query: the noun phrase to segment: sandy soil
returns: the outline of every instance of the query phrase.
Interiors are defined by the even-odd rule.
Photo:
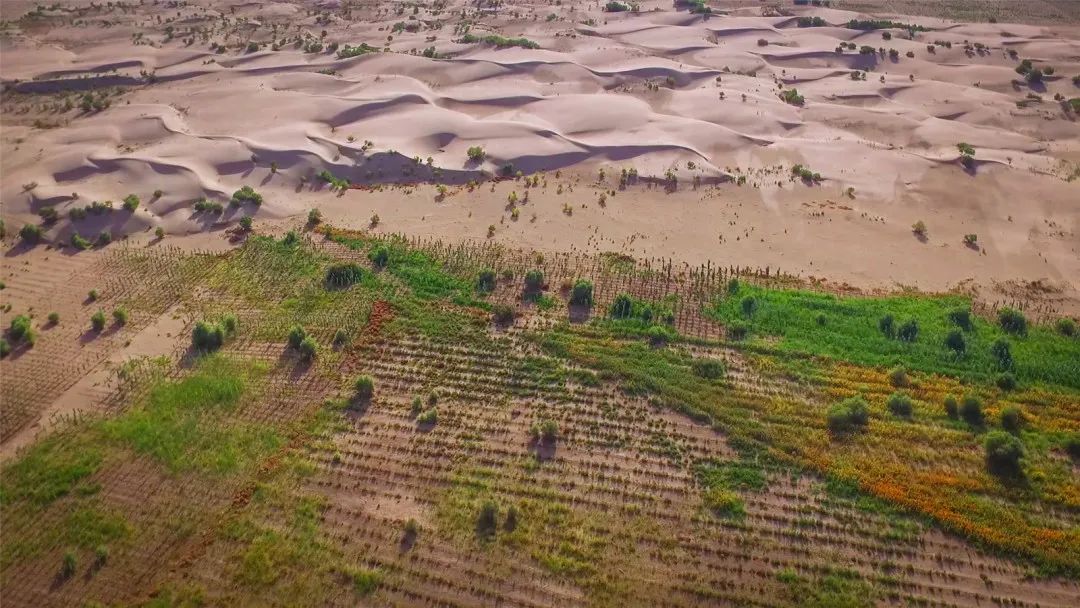
[[[32,12],[32,2],[4,2],[1,75],[4,81],[0,200],[9,234],[52,207],[60,219],[45,226],[47,239],[68,244],[74,231],[91,240],[104,230],[116,237],[162,228],[170,237],[200,233],[253,214],[257,223],[295,221],[314,207],[335,224],[376,229],[452,240],[484,239],[545,250],[617,251],[642,256],[771,268],[873,288],[909,286],[930,290],[980,286],[988,298],[1014,296],[1034,280],[1062,312],[1080,312],[1080,196],[1080,126],[1066,101],[1080,94],[1072,79],[1080,73],[1080,26],[956,22],[920,16],[891,17],[928,30],[862,31],[843,27],[849,20],[883,17],[838,9],[719,2],[709,18],[665,2],[642,2],[639,13],[608,13],[595,4],[523,2],[491,9],[460,1],[414,11],[379,3],[219,2],[200,0],[172,11],[148,6],[125,11],[75,2],[55,11]],[[466,23],[469,35],[525,36],[540,48],[501,48],[463,38]],[[1014,69],[1023,58],[1055,71],[1031,85]],[[244,184],[256,188],[265,202],[230,207],[229,196]],[[331,42],[384,50],[343,59],[327,50]],[[109,199],[116,210],[71,220],[70,211]],[[323,170],[360,187],[336,194],[316,176]],[[223,215],[194,212],[193,203],[203,197],[224,204]],[[800,180],[791,171],[798,164],[821,176],[820,182]],[[121,199],[132,192],[142,200],[135,212],[120,209]],[[961,164],[961,141],[976,149],[971,166]],[[777,94],[798,88],[802,105],[787,104]],[[523,177],[491,183],[507,164]],[[79,109],[86,91],[105,109]],[[799,27],[799,17],[820,17],[824,27]],[[620,173],[633,168],[640,178],[620,186]],[[481,163],[466,156],[472,145],[485,149]],[[920,220],[927,228],[921,238],[911,228]],[[320,40],[324,50],[304,52]]]

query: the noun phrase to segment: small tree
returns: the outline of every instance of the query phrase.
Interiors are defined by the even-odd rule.
[[[986,437],[984,444],[988,468],[993,473],[1005,476],[1014,476],[1021,473],[1021,460],[1024,455],[1023,445],[1019,439],[1013,435],[1000,431],[991,431]]]
[[[593,306],[593,286],[592,282],[584,279],[578,279],[572,287],[570,301],[571,305],[584,306],[590,308]]]
[[[901,392],[894,392],[888,399],[887,404],[891,412],[898,417],[907,418],[911,417],[913,410],[913,406],[911,398],[907,395]]]
[[[970,424],[977,426],[983,424],[983,418],[982,403],[976,396],[968,395],[962,401],[959,412],[962,418]]]
[[[362,375],[355,380],[354,384],[355,398],[360,401],[366,401],[372,398],[374,391],[374,383],[372,378],[367,375]]]
[[[829,430],[836,434],[847,433],[866,426],[868,422],[869,409],[864,399],[860,396],[853,396],[831,406],[827,413],[827,422]]]

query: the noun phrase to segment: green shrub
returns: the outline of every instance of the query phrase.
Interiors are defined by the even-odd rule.
[[[9,334],[12,339],[17,342],[22,340],[32,334],[32,323],[31,318],[27,315],[17,315],[11,321],[9,329]]]
[[[389,261],[389,250],[387,246],[383,245],[378,245],[371,250],[368,257],[374,266],[378,268],[385,268]]]
[[[963,354],[966,350],[966,343],[963,334],[960,330],[952,330],[947,334],[944,345],[958,354]]]
[[[330,266],[326,271],[325,280],[328,286],[335,288],[344,288],[360,281],[363,277],[363,271],[361,267],[354,263],[338,263]]]
[[[915,342],[919,332],[919,327],[917,321],[913,319],[911,319],[900,325],[897,331],[897,338],[906,342]]]
[[[749,334],[749,327],[744,322],[738,321],[734,321],[726,326],[726,335],[731,340],[740,341],[746,338]]]
[[[224,343],[226,336],[226,331],[222,325],[205,321],[199,321],[193,330],[192,335],[192,345],[195,350],[201,352],[211,352],[220,348]]]
[[[6,339],[0,338],[0,358],[7,357],[11,353],[12,347]]]
[[[477,518],[477,530],[478,534],[485,537],[489,537],[494,535],[498,526],[498,505],[493,501],[487,500],[482,503]]]
[[[467,149],[467,155],[470,161],[479,162],[483,161],[486,155],[484,149],[479,146],[473,146]]]
[[[634,302],[628,294],[622,293],[617,295],[612,304],[609,311],[610,317],[616,319],[624,319],[628,318],[632,315]]]
[[[944,401],[944,405],[947,416],[952,419],[959,419],[959,408],[958,403],[955,397],[949,394]]]
[[[750,316],[758,309],[758,303],[756,298],[748,295],[749,296],[744,296],[740,302],[741,309],[744,315]]]
[[[971,331],[973,327],[970,310],[965,308],[960,308],[949,312],[948,317],[950,321],[965,331]]]
[[[894,392],[889,398],[887,402],[888,407],[891,412],[898,417],[908,418],[912,415],[913,409],[912,399],[907,395],[901,392]]]
[[[1080,433],[1075,433],[1066,438],[1063,446],[1067,454],[1074,459],[1080,459]]]
[[[417,416],[417,422],[421,425],[432,425],[437,424],[438,416],[436,408],[432,407]]]
[[[136,211],[140,204],[140,200],[138,196],[134,194],[128,194],[123,200],[122,208],[130,212]]]
[[[231,204],[238,206],[245,202],[249,202],[257,206],[261,205],[263,203],[263,199],[262,195],[258,193],[250,186],[245,185],[233,193],[231,200]]]
[[[75,553],[71,551],[66,551],[63,556],[60,572],[60,577],[65,579],[73,577],[77,569],[77,559]]]
[[[592,282],[584,279],[578,279],[574,284],[571,291],[570,303],[573,305],[589,307],[590,309],[593,305],[593,286]]]
[[[1000,416],[1001,426],[1006,430],[1014,433],[1018,431],[1023,422],[1023,415],[1021,410],[1015,405],[1008,405],[1002,409]]]
[[[514,320],[515,314],[514,308],[506,304],[499,303],[494,305],[492,308],[492,314],[494,322],[498,324],[509,324]]]
[[[99,310],[91,316],[91,326],[94,331],[99,332],[105,328],[106,320],[105,314]]]
[[[47,317],[48,321],[51,325],[56,325],[60,322],[60,317],[59,313],[55,312],[50,312]]]
[[[26,224],[19,230],[19,235],[21,239],[29,243],[38,243],[43,237],[44,232],[41,226],[34,224]]]
[[[959,412],[961,417],[970,424],[978,426],[983,423],[982,401],[973,395],[966,395],[961,403]]]
[[[1062,335],[1070,337],[1077,335],[1077,324],[1072,318],[1060,318],[1055,324],[1056,331]]]
[[[1010,391],[1016,389],[1017,383],[1015,376],[1010,372],[1005,372],[998,375],[995,380],[995,384],[1003,391]]]
[[[531,292],[537,292],[542,290],[544,282],[544,275],[542,271],[535,269],[526,272],[524,278],[524,283],[525,289]]]
[[[86,250],[92,248],[92,243],[77,233],[73,233],[71,237],[71,245],[75,248],[81,250]]]
[[[477,282],[477,290],[483,293],[487,293],[492,291],[495,289],[496,281],[496,274],[494,270],[488,269],[484,269],[479,272]]]
[[[880,331],[886,336],[890,338],[895,337],[895,324],[894,317],[890,314],[885,314],[879,321],[878,326]]]
[[[868,425],[869,409],[864,399],[860,396],[853,396],[833,405],[828,409],[827,416],[828,428],[834,433],[839,434],[849,432]]]
[[[235,333],[238,327],[238,319],[234,314],[228,313],[223,316],[221,323],[224,330],[227,336],[230,336]]]
[[[287,341],[290,348],[299,349],[304,339],[308,337],[305,329],[299,325],[294,325],[290,330],[288,334]]]
[[[310,360],[314,358],[317,352],[317,344],[313,337],[307,336],[302,340],[297,348],[297,350],[303,360]]]
[[[1008,333],[1022,336],[1027,334],[1027,321],[1024,315],[1020,312],[1014,309],[1006,307],[999,310],[998,319],[1001,328]]]
[[[113,317],[116,324],[121,326],[125,325],[128,321],[128,314],[125,308],[118,308],[113,311]]]
[[[991,353],[996,361],[999,368],[1003,370],[1011,369],[1013,362],[1009,341],[1004,338],[997,338],[991,345]]]
[[[890,370],[889,377],[891,385],[898,388],[908,387],[911,384],[906,369],[902,366],[898,366]]]
[[[249,232],[252,230],[253,224],[253,220],[251,216],[245,216],[239,219],[239,225],[244,231]]]
[[[318,225],[323,221],[323,217],[321,211],[317,208],[313,208],[309,210],[307,222],[310,225]]]
[[[1019,439],[1013,435],[1000,431],[992,431],[986,435],[984,443],[987,464],[990,471],[996,474],[1007,475],[1015,475],[1021,472],[1021,460],[1024,455],[1023,445]]]
[[[366,401],[372,398],[374,391],[374,381],[369,375],[362,375],[355,380],[354,385],[354,395],[357,400]]]
[[[723,377],[726,373],[726,369],[724,363],[718,359],[700,358],[695,358],[691,364],[691,368],[694,374],[705,379],[715,380]]]
[[[339,328],[335,333],[333,340],[333,344],[336,346],[342,346],[346,345],[349,341],[349,333],[343,328]]]

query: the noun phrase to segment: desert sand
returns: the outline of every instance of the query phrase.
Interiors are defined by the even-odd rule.
[[[952,22],[930,17],[876,14],[809,6],[719,3],[708,17],[662,2],[643,2],[636,12],[606,12],[596,3],[522,3],[483,10],[462,1],[413,11],[375,3],[353,6],[347,14],[300,2],[198,2],[171,10],[92,8],[77,2],[35,14],[30,2],[4,2],[2,180],[3,216],[10,236],[48,207],[60,218],[44,227],[47,241],[66,246],[75,232],[92,241],[105,229],[116,239],[162,228],[172,241],[253,214],[256,225],[295,224],[313,207],[338,226],[367,227],[377,214],[375,230],[453,240],[478,239],[544,250],[608,251],[723,265],[767,267],[864,288],[982,289],[987,300],[1037,292],[1060,312],[1080,311],[1079,196],[1080,126],[1067,100],[1078,96],[1080,29],[1074,25]],[[849,29],[849,20],[874,18],[925,27],[926,31]],[[229,207],[230,194],[247,184],[264,196],[262,206]],[[526,37],[539,48],[503,48],[464,37],[472,36]],[[1025,59],[1054,72],[1031,85],[1014,68]],[[72,220],[68,214],[95,201],[112,201],[116,211]],[[330,44],[372,47],[376,51],[341,60]],[[196,213],[192,204],[202,197],[223,204],[224,214]],[[323,170],[355,186],[337,193],[316,176]],[[108,107],[79,109],[84,93],[108,101]],[[134,192],[142,201],[134,213],[120,209],[121,199]],[[798,164],[821,176],[819,181],[797,179],[791,171]],[[971,166],[962,165],[959,142],[975,148]],[[787,104],[778,94],[797,89],[802,105]],[[508,164],[519,178],[492,182]],[[620,186],[620,173],[631,168],[640,178]],[[823,27],[799,27],[799,18],[821,18]],[[467,149],[481,146],[485,159],[470,162]],[[918,220],[927,227],[924,236],[912,234]]]

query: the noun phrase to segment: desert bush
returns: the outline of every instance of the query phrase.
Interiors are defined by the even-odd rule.
[[[534,269],[526,272],[524,279],[524,285],[526,289],[531,292],[537,292],[543,289],[542,288],[544,283],[544,275],[542,271]]]
[[[92,246],[91,242],[77,234],[78,233],[73,233],[71,237],[71,243],[72,247],[81,250],[86,250],[91,248]]]
[[[915,342],[919,333],[919,327],[917,321],[914,319],[910,319],[898,327],[897,332],[897,338],[906,342]]]
[[[758,300],[753,296],[747,295],[742,298],[740,305],[743,314],[749,316],[753,314],[758,309]]]
[[[797,88],[792,88],[781,92],[779,96],[783,101],[791,105],[801,106],[804,105],[805,100],[803,96],[799,94]]]
[[[60,577],[64,579],[71,578],[76,573],[77,567],[77,557],[73,551],[66,551],[63,556],[60,572]]]
[[[49,206],[42,207],[37,211],[44,224],[51,224],[55,222],[59,219],[59,213],[55,207]]]
[[[1024,336],[1027,332],[1027,321],[1025,316],[1021,312],[1011,308],[1006,307],[999,310],[998,315],[999,324],[1003,330],[1010,334]]]
[[[203,352],[211,352],[218,349],[224,344],[226,336],[226,330],[221,324],[204,321],[199,321],[193,330],[192,335],[192,346],[196,351]]]
[[[113,317],[116,324],[122,326],[127,324],[129,318],[128,313],[123,307],[113,310]]]
[[[763,47],[768,46],[768,42],[765,38],[761,38],[757,40],[757,44],[759,47]]]
[[[12,348],[9,342],[5,338],[0,338],[0,358],[7,357],[11,352]]]
[[[352,285],[362,280],[363,276],[363,271],[361,267],[354,263],[338,263],[330,266],[326,271],[325,280],[330,287],[337,288],[344,288]]]
[[[846,433],[865,426],[868,422],[869,410],[865,400],[860,396],[853,396],[833,405],[828,409],[827,416],[828,427],[834,434]]]
[[[60,314],[54,311],[49,313],[47,317],[48,322],[52,325],[57,325],[60,320]]]
[[[27,315],[21,314],[14,317],[11,322],[9,328],[9,336],[16,342],[21,341],[32,334],[32,323],[31,318]]]
[[[262,195],[258,193],[250,186],[245,185],[233,193],[231,200],[231,204],[238,206],[245,202],[249,202],[257,206],[261,205],[263,201]]]
[[[908,376],[907,371],[903,366],[898,366],[889,371],[889,379],[892,386],[899,388],[907,387],[910,386],[910,380]]]
[[[317,352],[317,343],[312,336],[305,336],[296,349],[300,356],[304,360],[310,360],[314,358]]]
[[[1018,431],[1023,422],[1023,415],[1021,410],[1015,405],[1008,405],[1002,409],[1000,416],[1001,426],[1006,430],[1014,433]]]
[[[132,193],[126,196],[123,200],[122,207],[126,210],[130,212],[136,211],[140,204],[140,198],[136,195]]]
[[[691,368],[694,374],[700,377],[712,380],[722,378],[726,372],[726,368],[722,361],[714,359],[695,358],[691,364]]]
[[[380,244],[372,249],[368,256],[373,265],[378,268],[384,268],[387,266],[390,256],[388,247]]]
[[[112,242],[112,234],[107,230],[102,230],[99,234],[96,242],[99,247],[104,247]]]
[[[432,407],[417,416],[416,420],[419,425],[432,425],[437,424],[438,420],[437,408]]]
[[[308,225],[317,225],[323,222],[323,217],[321,211],[317,208],[313,208],[309,210],[307,221]]]
[[[1060,318],[1055,324],[1055,328],[1057,332],[1064,336],[1071,337],[1077,335],[1077,324],[1072,318]]]
[[[91,320],[91,327],[93,331],[99,332],[104,330],[106,322],[106,318],[103,311],[99,310],[92,315]]]
[[[963,354],[966,349],[966,343],[963,334],[960,330],[951,330],[947,335],[945,339],[945,345],[956,353],[959,354]]]
[[[616,319],[624,319],[628,318],[632,315],[634,302],[628,294],[620,293],[615,298],[609,310],[609,317]]]
[[[498,526],[498,506],[494,501],[486,500],[481,505],[477,518],[477,532],[482,536],[489,537],[494,535]]]
[[[604,7],[605,12],[622,12],[629,11],[630,7],[623,3],[615,1],[609,1]]]
[[[99,292],[95,289],[91,289],[88,293],[87,299],[92,302],[98,300],[100,296]]]
[[[245,216],[239,219],[239,225],[242,230],[246,232],[250,232],[253,227],[253,218],[250,216]]]
[[[558,434],[558,424],[553,420],[549,419],[545,419],[531,426],[531,434],[533,440],[547,444],[552,444],[557,440]]]
[[[749,333],[749,327],[744,323],[740,321],[736,321],[729,323],[726,329],[726,335],[731,340],[739,341],[745,339]]]
[[[959,419],[959,408],[958,403],[955,397],[949,394],[944,400],[944,406],[947,416],[952,419]]]
[[[593,292],[594,288],[592,282],[585,279],[578,279],[574,284],[571,291],[570,303],[573,305],[589,307],[593,307]]]
[[[890,314],[885,314],[879,321],[878,326],[880,331],[889,338],[895,337],[895,324],[894,317]]]
[[[492,317],[494,322],[498,324],[507,324],[512,323],[515,317],[515,312],[513,307],[506,304],[499,303],[494,305],[492,308]]]
[[[1021,461],[1024,455],[1023,445],[1019,439],[1013,435],[1000,431],[991,431],[985,438],[984,445],[988,469],[993,473],[1001,475],[1015,475],[1021,473]]]
[[[354,382],[354,395],[356,399],[364,401],[369,400],[372,398],[374,391],[374,381],[369,375],[360,375]]]
[[[921,219],[912,225],[912,229],[913,233],[920,237],[926,237],[927,233],[927,226]]]
[[[982,401],[973,395],[968,395],[962,400],[959,411],[961,417],[970,424],[978,426],[982,424],[983,420]]]
[[[487,293],[493,291],[496,285],[496,274],[494,270],[490,269],[483,269],[478,274],[476,286],[477,290],[483,293]]]
[[[896,416],[904,418],[909,418],[912,414],[913,410],[913,406],[911,398],[907,394],[900,392],[895,392],[887,399],[887,405],[890,411]]]
[[[483,148],[479,146],[473,146],[468,148],[467,153],[468,159],[475,162],[480,162],[484,160],[486,154]]]
[[[38,243],[43,237],[44,232],[41,226],[34,224],[26,224],[19,230],[19,235],[21,239],[29,243]]]
[[[1002,391],[1010,391],[1015,389],[1017,385],[1016,377],[1010,372],[1004,372],[995,377],[995,383]]]

